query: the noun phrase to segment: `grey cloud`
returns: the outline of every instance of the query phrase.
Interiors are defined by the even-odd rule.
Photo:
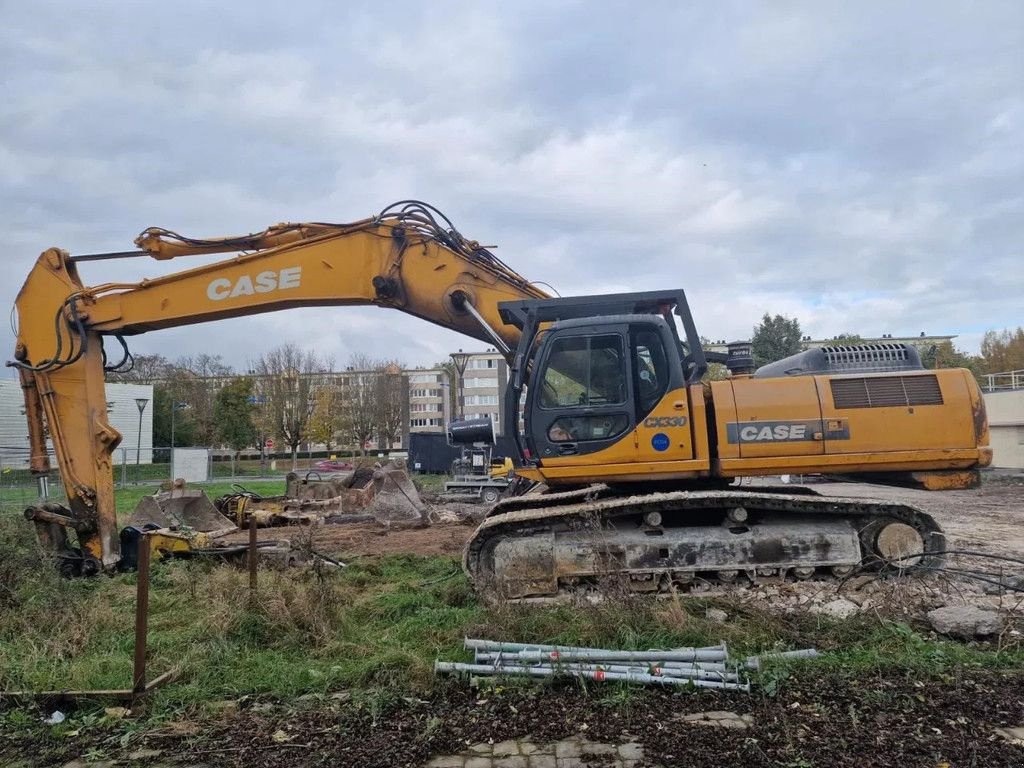
[[[42,2],[9,8],[0,35],[0,202],[6,234],[0,299],[9,304],[36,254],[53,244],[79,252],[124,249],[145,226],[160,225],[201,236],[251,231],[281,220],[351,220],[371,214],[396,198],[419,197],[441,206],[468,236],[499,245],[498,254],[530,278],[549,281],[563,294],[685,286],[704,334],[716,338],[745,336],[763,311],[795,313],[809,333],[951,332],[974,344],[986,328],[1020,324],[1024,156],[1024,8],[1018,4],[733,4],[435,3],[349,4],[256,2],[243,15],[197,3],[160,4]],[[138,337],[133,348],[185,353],[212,340],[239,367],[275,342],[293,340],[322,349],[341,362],[352,352],[389,349],[408,363],[430,364],[454,346],[477,344],[415,320],[368,309],[294,311]],[[82,269],[90,281],[152,277],[169,265],[140,262]],[[10,349],[14,338],[4,330],[0,346]]]

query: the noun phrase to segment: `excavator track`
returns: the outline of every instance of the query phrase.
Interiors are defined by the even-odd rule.
[[[475,532],[464,553],[463,567],[482,593],[506,600],[548,598],[601,585],[611,580],[634,592],[657,592],[707,583],[845,577],[856,568],[909,570],[932,567],[940,561],[946,539],[933,517],[909,505],[797,493],[751,490],[677,491],[621,496],[605,485],[568,492],[519,497],[501,502]]]

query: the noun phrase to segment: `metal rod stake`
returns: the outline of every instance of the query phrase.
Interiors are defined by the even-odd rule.
[[[148,615],[151,550],[149,534],[143,534],[139,540],[139,549],[137,559],[137,584],[133,684],[132,690],[136,694],[144,693],[146,686],[146,667],[148,624]]]
[[[257,592],[257,565],[258,561],[257,540],[257,527],[255,514],[250,513],[249,526],[249,543],[248,558],[249,580],[249,588],[252,593]]]

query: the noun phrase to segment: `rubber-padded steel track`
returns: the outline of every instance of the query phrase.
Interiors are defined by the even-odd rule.
[[[518,497],[502,501],[479,527],[465,549],[463,567],[481,592],[500,598],[516,599],[550,596],[595,577],[594,558],[601,560],[602,575],[626,578],[640,591],[653,591],[700,581],[726,580],[739,573],[785,577],[788,571],[803,579],[818,574],[842,574],[857,566],[878,569],[887,567],[888,560],[879,547],[879,535],[895,522],[910,530],[922,556],[903,569],[934,566],[942,557],[935,554],[945,548],[945,539],[934,518],[908,505],[869,500],[750,490],[680,491],[618,496],[605,485],[568,492]],[[722,550],[731,540],[722,530],[737,532],[740,544],[728,553],[741,560],[723,569]],[[729,511],[739,509],[750,517],[743,523],[729,522]],[[664,566],[644,554],[649,548],[666,558]],[[700,562],[705,552],[717,562]],[[780,559],[772,561],[773,546]]]

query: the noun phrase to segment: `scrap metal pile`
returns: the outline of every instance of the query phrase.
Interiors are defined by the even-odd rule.
[[[474,663],[435,661],[435,673],[465,673],[481,677],[501,676],[564,677],[597,681],[616,681],[646,684],[711,688],[749,692],[751,687],[747,671],[760,669],[762,663],[770,659],[803,659],[817,657],[816,649],[766,653],[741,660],[731,659],[725,642],[707,647],[688,647],[663,650],[629,651],[582,647],[505,642],[466,638],[463,647],[474,652]]]
[[[404,461],[393,459],[373,467],[358,467],[353,470],[324,476],[314,470],[302,476],[292,472],[287,475],[285,492],[283,496],[265,497],[246,492],[229,495],[222,505],[226,513],[242,525],[249,514],[256,515],[258,525],[276,525],[322,521],[328,523],[361,522],[375,522],[385,525],[422,525],[426,523],[426,509],[409,475]]]
[[[137,559],[137,548],[143,534],[147,534],[154,556],[236,555],[245,551],[245,547],[225,542],[223,538],[255,523],[257,527],[303,524],[307,525],[355,522],[374,522],[384,525],[426,525],[426,509],[401,460],[392,460],[374,467],[360,467],[353,471],[325,476],[311,472],[302,477],[294,473],[287,475],[285,494],[266,498],[237,485],[235,491],[212,502],[201,489],[187,489],[182,481],[175,481],[171,489],[141,498],[120,536],[126,567],[133,567]],[[264,557],[274,557],[290,564],[298,560],[287,539],[275,542],[262,541],[257,545]]]

